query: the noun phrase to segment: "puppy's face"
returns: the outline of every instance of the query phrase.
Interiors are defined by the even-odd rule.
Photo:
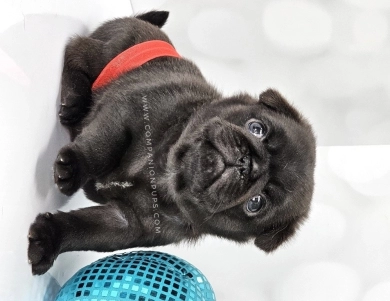
[[[179,205],[188,215],[201,220],[202,225],[212,233],[239,241],[255,238],[255,245],[268,252],[274,250],[294,233],[301,221],[307,216],[313,191],[313,174],[315,163],[315,139],[309,125],[301,116],[280,94],[273,90],[267,90],[256,100],[247,95],[242,95],[214,102],[202,108],[193,118],[185,129],[176,145],[171,149],[168,158],[168,167],[170,176],[169,187],[170,191]]]

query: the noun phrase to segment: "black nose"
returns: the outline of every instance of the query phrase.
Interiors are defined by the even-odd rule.
[[[236,166],[239,171],[241,175],[247,175],[250,173],[251,169],[251,157],[249,156],[244,156],[240,158],[239,158],[236,163]]]

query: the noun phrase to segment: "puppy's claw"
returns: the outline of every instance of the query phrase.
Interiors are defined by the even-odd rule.
[[[78,160],[73,150],[69,147],[65,147],[60,150],[54,165],[54,180],[57,186],[62,193],[69,196],[76,192],[80,185],[81,180],[79,171]]]
[[[65,153],[59,153],[57,157],[56,162],[62,164],[66,165],[71,163],[71,160],[69,155]]]

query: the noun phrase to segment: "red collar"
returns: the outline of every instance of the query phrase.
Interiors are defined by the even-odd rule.
[[[92,91],[102,87],[126,72],[134,69],[153,59],[164,56],[167,56],[180,58],[180,56],[172,45],[166,42],[158,40],[152,40],[135,45],[122,52],[109,62],[96,79],[92,86]]]

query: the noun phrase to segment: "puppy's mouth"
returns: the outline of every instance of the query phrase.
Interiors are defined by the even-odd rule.
[[[197,190],[203,191],[207,189],[215,183],[220,181],[228,183],[227,182],[241,180],[249,183],[258,179],[260,170],[259,165],[255,157],[250,154],[233,154],[230,152],[227,154],[220,150],[209,140],[204,140],[197,144],[193,145],[190,150],[183,155],[182,166],[182,171],[185,175],[187,183]],[[226,182],[229,178],[230,181]]]

